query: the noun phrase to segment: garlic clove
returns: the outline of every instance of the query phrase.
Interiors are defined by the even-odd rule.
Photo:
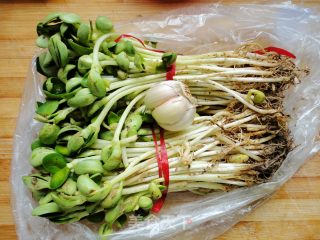
[[[173,124],[179,121],[184,115],[188,108],[188,105],[189,101],[185,98],[181,96],[179,96],[170,99],[161,105],[157,107],[153,110],[152,115],[157,122],[157,123],[162,124]]]
[[[152,116],[160,126],[167,130],[173,131],[177,131],[182,130],[192,124],[196,112],[196,108],[194,103],[193,98],[187,86],[181,82],[175,81],[166,81],[154,85],[147,92],[144,100],[145,104],[148,109],[152,110]]]
[[[187,86],[180,82],[176,81],[165,81],[156,84],[149,89],[146,93],[146,95],[144,101],[147,108],[152,110],[157,107],[164,103],[170,99],[177,96],[184,96],[188,99],[192,97],[187,87]]]
[[[164,129],[170,131],[180,131],[185,129],[192,125],[196,112],[196,107],[191,104],[190,103],[189,107],[181,120],[176,123],[170,125],[170,124],[158,124]]]

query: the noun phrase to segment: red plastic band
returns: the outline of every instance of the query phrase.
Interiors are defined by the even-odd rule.
[[[166,192],[167,192],[169,184],[169,169],[168,156],[167,154],[165,140],[164,135],[164,131],[161,127],[160,129],[160,142],[161,152],[162,170],[164,179],[164,183],[166,187],[165,193]]]
[[[162,168],[161,157],[160,157],[158,148],[157,139],[154,129],[153,125],[152,127],[151,125],[152,135],[154,142],[156,157],[158,165],[158,171],[159,177],[162,177]]]
[[[159,177],[163,177],[164,179],[164,186],[166,186],[166,188],[162,193],[162,197],[156,201],[155,202],[152,209],[151,209],[154,213],[158,213],[161,209],[165,201],[167,195],[169,183],[169,167],[168,158],[164,136],[164,131],[161,127],[160,130],[160,145],[161,153],[159,158],[159,156],[157,140],[155,132],[153,126],[152,128],[151,126],[153,139],[155,144],[156,156],[158,164],[159,173]]]
[[[174,75],[175,77],[176,69],[176,64],[174,63],[169,67],[168,68],[166,74],[166,80],[173,80]]]
[[[286,50],[281,48],[275,47],[273,47],[272,46],[259,50],[252,52],[255,53],[262,55],[266,52],[275,52],[279,54],[280,55],[286,56],[290,58],[296,59],[296,56],[290,52]]]
[[[138,41],[142,44],[145,49],[155,52],[164,53],[165,51],[160,50],[156,49],[148,48],[142,40],[136,37],[129,34],[123,34],[119,36],[115,41],[117,43],[123,38],[132,38]]]

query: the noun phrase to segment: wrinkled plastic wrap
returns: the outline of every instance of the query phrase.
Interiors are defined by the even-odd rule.
[[[310,75],[301,79],[301,83],[287,90],[285,101],[285,112],[291,116],[289,125],[296,147],[289,155],[269,182],[247,188],[243,188],[226,193],[217,193],[199,197],[194,195],[181,193],[169,194],[164,207],[159,214],[153,214],[144,222],[139,222],[112,235],[112,239],[193,239],[212,239],[221,234],[240,220],[244,216],[269,197],[287,180],[291,177],[304,162],[320,149],[319,136],[320,123],[319,119],[320,113],[320,16],[311,10],[296,6],[289,3],[272,5],[227,5],[217,4],[202,6],[171,12],[148,19],[139,19],[133,22],[119,24],[115,27],[119,33],[129,33],[138,37],[159,42],[158,48],[183,53],[198,53],[219,50],[231,50],[242,44],[253,40],[264,46],[275,46],[283,48],[294,53],[297,57],[296,64],[301,67],[308,66],[311,70]],[[54,224],[43,218],[31,216],[32,208],[35,204],[28,189],[23,185],[22,176],[29,174],[31,169],[28,159],[31,151],[29,146],[39,130],[40,124],[33,120],[36,102],[44,98],[41,92],[41,79],[35,68],[35,61],[32,61],[30,72],[27,78],[15,135],[14,154],[11,179],[12,189],[13,210],[16,219],[17,233],[20,239],[83,239],[96,239],[97,226],[80,223],[61,225]]]

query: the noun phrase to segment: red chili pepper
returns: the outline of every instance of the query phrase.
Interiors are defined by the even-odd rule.
[[[269,46],[271,47],[269,47],[259,50],[254,51],[253,53],[256,53],[262,55],[266,52],[275,52],[279,54],[280,55],[286,56],[290,58],[296,59],[296,56],[290,52],[286,50],[281,48],[275,47]]]

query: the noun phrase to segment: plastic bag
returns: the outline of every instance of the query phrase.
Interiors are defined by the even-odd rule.
[[[244,188],[226,193],[212,194],[200,197],[189,194],[169,194],[164,207],[159,214],[150,216],[147,220],[113,234],[111,239],[146,239],[150,238],[161,239],[173,238],[178,239],[197,239],[201,235],[205,239],[211,239],[221,234],[237,222],[245,215],[270,196],[287,180],[294,174],[304,161],[320,149],[320,143],[318,138],[320,126],[320,70],[318,66],[320,57],[320,16],[308,9],[301,8],[289,3],[270,5],[257,5],[253,4],[239,5],[228,5],[216,4],[170,12],[155,18],[120,24],[116,26],[119,33],[129,33],[138,37],[159,42],[158,48],[182,53],[196,53],[210,51],[232,49],[250,40],[257,42],[263,46],[275,46],[284,48],[294,53],[297,57],[296,63],[301,67],[310,66],[311,72],[308,77],[301,79],[301,83],[286,90],[285,111],[291,116],[289,124],[292,136],[297,147],[289,154],[282,165],[269,182],[248,188]],[[96,239],[97,226],[92,226],[80,223],[61,225],[54,224],[45,219],[31,216],[32,206],[34,202],[29,191],[23,184],[21,177],[30,173],[31,169],[28,159],[30,152],[30,143],[35,137],[40,125],[33,118],[36,102],[44,98],[41,92],[41,79],[35,68],[35,63],[33,59],[30,72],[27,78],[15,135],[14,154],[11,179],[12,189],[13,209],[17,226],[17,233],[20,239]],[[178,205],[174,202],[177,198],[186,199],[187,203]]]

